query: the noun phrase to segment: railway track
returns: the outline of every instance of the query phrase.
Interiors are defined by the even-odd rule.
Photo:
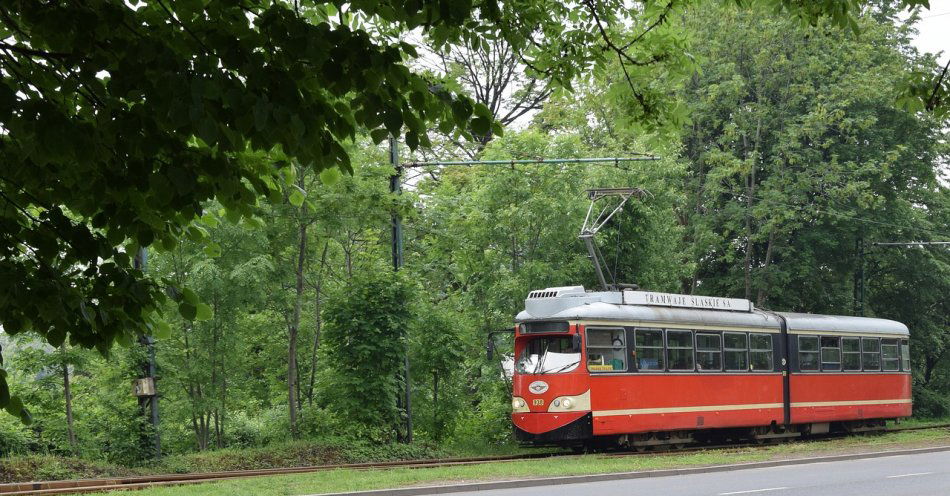
[[[0,496],[28,496],[57,495],[143,489],[153,487],[194,484],[254,477],[306,473],[345,469],[350,470],[376,470],[394,468],[427,468],[460,465],[471,465],[504,461],[569,456],[584,456],[571,453],[534,453],[519,455],[382,462],[373,463],[339,464],[284,468],[226,471],[221,472],[85,479],[12,483],[0,484]],[[718,445],[694,445],[679,449],[669,449],[661,446],[652,451],[620,451],[605,453],[613,456],[672,455],[723,449],[754,448],[767,448],[775,445],[764,444],[733,444]],[[950,424],[891,428],[876,433],[950,428]],[[813,440],[827,439],[829,437],[813,438]]]

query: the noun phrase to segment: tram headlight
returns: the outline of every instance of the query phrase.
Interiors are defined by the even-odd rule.
[[[579,395],[565,396],[559,396],[552,401],[547,411],[552,413],[561,412],[574,412],[590,410],[590,391],[587,391]]]
[[[526,404],[524,400],[520,398],[516,398],[512,400],[512,406],[515,410],[523,408],[527,405]]]

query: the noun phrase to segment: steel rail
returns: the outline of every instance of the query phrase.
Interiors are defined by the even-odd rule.
[[[506,461],[582,455],[566,452],[556,453],[535,453],[502,456],[400,461],[347,464],[336,464],[298,467],[183,474],[166,474],[160,475],[11,483],[0,484],[0,496],[28,496],[57,495],[141,489],[153,487],[196,484],[265,476],[311,473],[333,470],[379,470],[397,468],[425,468],[472,465]],[[616,451],[602,453],[611,456],[671,456],[685,453],[733,449],[763,449],[773,447],[778,443],[751,444],[747,443],[711,445],[698,445],[694,443],[678,449],[671,445],[657,445],[646,451]],[[950,428],[950,423],[924,426],[902,427],[862,432],[856,434],[876,434],[893,432]],[[850,433],[817,436],[809,438],[780,438],[775,441],[813,442],[836,437],[845,437]]]

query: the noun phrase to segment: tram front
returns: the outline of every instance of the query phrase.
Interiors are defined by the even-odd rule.
[[[590,407],[589,376],[583,364],[583,326],[564,321],[538,321],[521,323],[515,329],[515,360],[512,387],[512,419],[518,440],[533,444],[556,444],[565,445],[578,444],[592,436],[592,421]]]

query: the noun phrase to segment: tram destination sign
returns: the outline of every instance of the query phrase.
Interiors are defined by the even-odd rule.
[[[627,290],[623,292],[624,304],[663,306],[671,307],[742,311],[748,312],[753,309],[752,302],[746,299],[672,294]]]

